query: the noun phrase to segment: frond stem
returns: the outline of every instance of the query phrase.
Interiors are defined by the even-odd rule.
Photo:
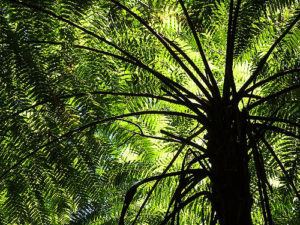
[[[122,210],[120,218],[119,225],[124,225],[124,218],[127,210],[136,192],[138,187],[144,184],[152,181],[156,181],[157,182],[165,178],[167,178],[173,176],[178,176],[184,174],[193,174],[198,173],[202,170],[198,169],[188,169],[190,170],[186,170],[168,173],[163,174],[156,176],[150,177],[138,182],[129,189],[126,194]]]
[[[287,93],[298,88],[300,88],[300,84],[296,85],[295,85],[288,88],[286,88],[280,91],[273,94],[267,96],[259,100],[252,104],[247,107],[247,110],[250,110],[257,106],[258,106],[264,103],[265,102],[273,99],[279,97],[279,96]]]
[[[177,101],[172,99],[161,96],[149,94],[147,93],[132,93],[120,92],[100,91],[94,91],[90,92],[84,92],[66,95],[61,96],[57,96],[57,99],[66,99],[76,97],[82,97],[90,95],[109,95],[135,97],[145,97],[152,98],[156,99],[161,100],[175,104],[184,105]],[[16,116],[24,112],[35,108],[39,106],[53,101],[53,98],[50,98],[50,99],[39,102],[33,105],[32,105],[20,110],[13,114],[3,119],[4,122],[5,120]]]
[[[206,153],[206,149],[203,147],[185,138],[178,136],[175,135],[171,133],[164,130],[159,131],[161,132],[161,133],[173,138],[181,141],[181,142],[194,147],[203,152]]]
[[[142,111],[138,112],[135,112],[116,116],[96,121],[93,122],[80,127],[72,130],[58,137],[51,141],[50,141],[43,145],[39,147],[19,160],[12,166],[6,170],[1,174],[0,179],[1,180],[11,171],[15,169],[19,166],[25,161],[29,158],[34,155],[40,150],[54,143],[72,135],[83,131],[90,127],[100,124],[105,123],[126,117],[143,115],[150,114],[151,114],[174,115],[187,117],[195,119],[197,119],[197,116],[184,113],[175,112],[167,111]]]
[[[261,86],[273,80],[275,80],[275,79],[285,75],[288,74],[296,72],[300,72],[300,68],[295,68],[297,69],[293,69],[279,72],[280,73],[276,73],[276,74],[269,77],[268,78],[257,83],[245,90],[244,93],[248,93],[256,89],[256,88]]]
[[[249,85],[256,79],[263,67],[267,61],[267,60],[275,48],[281,41],[290,31],[299,20],[300,18],[300,13],[292,22],[288,27],[279,37],[273,44],[269,49],[268,51],[263,57],[258,64],[257,68],[256,69],[250,77],[244,84],[240,89],[238,92],[237,99],[235,99],[235,101],[239,101],[242,94]]]
[[[108,0],[110,1],[117,5],[121,8],[128,12],[130,14],[135,18],[143,25],[159,40],[172,56],[180,65],[188,75],[197,85],[203,93],[203,94],[207,95],[208,94],[206,90],[203,86],[197,79],[194,75],[189,69],[182,61],[178,56],[170,47],[166,42],[153,28],[148,25],[146,21],[145,21],[139,16],[124,5],[119,2],[115,0]],[[210,98],[209,94],[207,97],[208,98]]]
[[[185,52],[181,49],[172,41],[165,37],[163,37],[166,42],[171,46],[177,50],[189,63],[196,72],[205,83],[208,88],[213,92],[213,88],[210,83],[209,83],[204,75],[200,70],[190,58]],[[209,93],[208,93],[206,89],[202,89],[204,90],[200,90],[204,93],[206,93],[205,96],[209,96],[208,100],[209,99],[212,100],[212,98]],[[196,81],[199,88],[199,82],[196,78]]]
[[[275,126],[263,124],[259,124],[257,123],[252,125],[255,127],[260,128],[261,128],[265,130],[275,131],[273,132],[283,134],[285,135],[296,138],[300,140],[300,136],[297,135],[291,132],[281,128]]]
[[[140,208],[132,224],[133,225],[136,223],[138,218],[141,213],[147,202],[151,196],[153,192],[157,186],[159,182],[159,180],[157,180],[148,193],[147,197],[146,198]],[[185,147],[187,145],[183,144],[181,146],[176,153],[168,165],[164,170],[162,174],[161,175],[167,174],[166,173],[170,168],[176,160],[182,151]],[[124,225],[124,217],[127,210],[127,208],[123,215],[123,217],[120,217],[120,220],[119,225]]]
[[[194,38],[198,47],[199,52],[205,67],[207,73],[212,84],[212,92],[217,99],[220,99],[220,95],[218,86],[211,70],[207,60],[203,49],[198,36],[196,32],[195,28],[191,20],[188,12],[182,0],[179,0],[179,2],[183,10],[187,20],[189,26],[192,32]],[[202,80],[205,82],[206,79],[205,79],[201,76]],[[198,74],[200,75],[202,74]],[[206,85],[208,85],[207,83]]]
[[[190,197],[185,201],[180,204],[179,205],[172,213],[165,217],[165,218],[160,224],[160,225],[164,225],[167,224],[167,223],[173,216],[187,205],[196,199],[202,196],[206,196],[207,197],[211,195],[211,193],[207,191],[201,191],[203,192],[199,192]]]
[[[264,144],[275,160],[276,161],[283,172],[288,180],[290,185],[294,191],[298,199],[300,199],[300,195],[297,189],[292,180],[285,169],[282,163],[271,146],[266,140],[264,137],[261,137],[261,139]]]
[[[260,120],[274,122],[280,122],[292,125],[293,126],[300,127],[300,124],[298,123],[296,123],[292,121],[280,118],[271,117],[255,116],[250,116],[247,118],[255,120]]]
[[[150,191],[149,191],[147,196],[140,208],[132,224],[133,225],[136,223],[139,216],[152,194],[159,182],[160,181],[156,181],[154,185],[152,187]],[[171,167],[183,150],[186,146],[186,145],[187,144],[183,143],[174,156],[168,165],[165,169],[162,174],[166,174],[166,173]],[[205,127],[203,127],[201,128],[193,134],[187,138],[187,140],[191,140],[195,137],[202,133],[205,129]],[[121,224],[120,222],[120,225],[124,225],[124,222]],[[124,218],[123,217],[123,222],[124,220]],[[121,219],[119,220],[121,221]]]
[[[236,5],[235,10],[233,10],[234,6],[234,0],[230,0],[230,6],[227,33],[227,48],[226,53],[225,74],[224,83],[223,94],[223,98],[227,100],[229,100],[230,94],[230,87],[232,90],[232,94],[235,95],[236,93],[236,89],[233,74],[233,66],[234,46],[235,38],[237,22],[241,3],[241,0],[238,0]]]
[[[48,10],[43,9],[37,6],[29,4],[24,2],[20,2],[16,0],[8,0],[14,3],[19,4],[37,11],[42,12],[55,18],[59,20],[67,23],[74,27],[75,27],[84,32],[113,47],[128,57],[132,59],[133,60],[130,60],[120,56],[112,54],[113,53],[107,53],[107,55],[110,55],[123,60],[131,63],[134,62],[140,64],[143,68],[147,70],[154,75],[168,86],[179,95],[182,95],[177,89],[172,86],[173,85],[179,89],[180,89],[189,95],[194,97],[197,98],[197,96],[180,85],[179,84],[164,76],[158,72],[150,68],[144,64],[139,60],[126,51],[119,47],[115,44],[98,35],[93,32],[74,23],[67,19],[52,12]],[[194,108],[194,110],[198,111],[198,110]]]

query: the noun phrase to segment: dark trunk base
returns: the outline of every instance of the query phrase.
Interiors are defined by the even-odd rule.
[[[208,148],[210,155],[210,161],[212,169],[212,175],[211,179],[212,183],[213,208],[221,225],[252,225],[251,216],[251,210],[252,200],[250,192],[250,179],[248,167],[248,158],[246,136],[246,122],[243,118],[242,113],[237,110],[226,114],[226,112],[218,115],[218,118],[215,118],[215,125],[208,132]]]
[[[244,162],[245,166],[241,163],[232,161],[224,157],[222,160],[212,160],[216,162],[218,161],[217,166],[213,166],[212,185],[212,196],[214,196],[213,203],[213,207],[214,207],[221,225],[251,225],[251,200],[249,184],[249,177],[248,173],[247,162]]]

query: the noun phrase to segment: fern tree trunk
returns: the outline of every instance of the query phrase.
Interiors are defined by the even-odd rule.
[[[252,200],[250,192],[250,179],[248,167],[248,158],[246,136],[246,120],[243,112],[240,112],[237,107],[227,106],[222,109],[219,107],[212,111],[211,118],[212,125],[208,132],[208,149],[210,153],[210,161],[212,169],[212,185],[213,207],[217,217],[221,225],[251,225],[251,210]]]

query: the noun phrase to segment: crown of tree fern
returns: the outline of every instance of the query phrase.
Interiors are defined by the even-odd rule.
[[[269,224],[299,224],[300,212],[299,175],[300,55],[300,4],[298,0],[121,0],[1,0],[0,5],[0,124],[0,224],[150,224],[207,224],[234,225]]]

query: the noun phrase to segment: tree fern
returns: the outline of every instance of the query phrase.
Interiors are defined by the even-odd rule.
[[[28,1],[6,0],[1,2],[1,69],[1,130],[0,191],[1,223],[6,224],[186,224],[280,224],[297,223],[297,210],[299,206],[298,178],[299,112],[299,2],[290,0],[266,1],[201,1],[159,1],[83,1],[59,0]]]

